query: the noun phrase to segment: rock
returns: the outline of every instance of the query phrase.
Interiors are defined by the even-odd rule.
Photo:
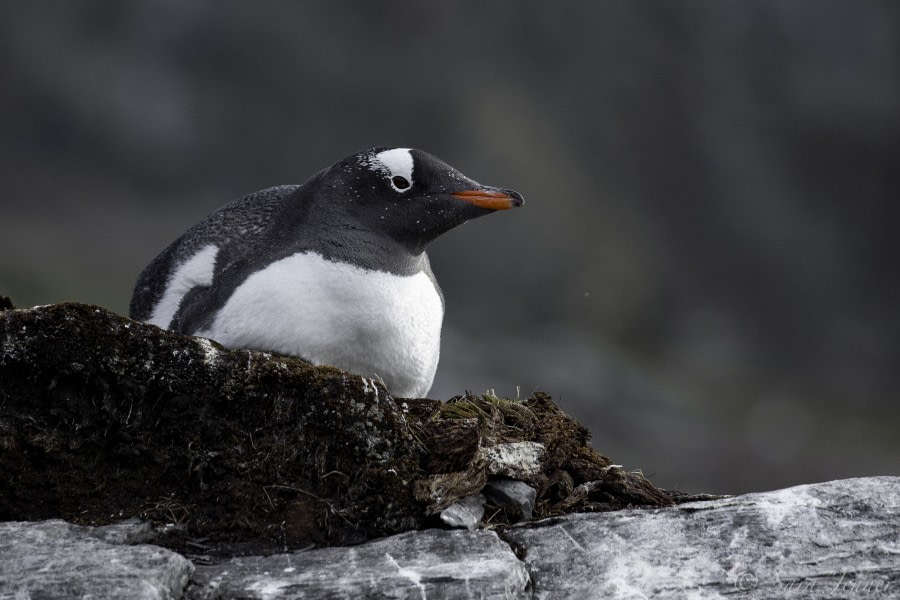
[[[151,542],[156,536],[156,532],[149,522],[141,521],[137,519],[128,519],[121,522],[99,527],[89,527],[83,528],[87,533],[107,543],[117,545],[122,545],[143,544]]]
[[[0,521],[62,518],[85,525],[102,525],[134,516],[166,528],[154,529],[154,541],[178,549],[199,548],[211,555],[275,551],[307,545],[345,545],[438,523],[440,511],[480,491],[491,474],[514,474],[542,493],[535,503],[535,517],[546,517],[579,510],[610,510],[634,505],[663,506],[674,504],[673,495],[656,488],[640,475],[612,468],[611,460],[589,448],[589,432],[557,407],[548,395],[537,393],[524,401],[467,395],[445,402],[408,398],[399,405],[379,382],[329,367],[314,367],[298,359],[245,350],[227,350],[209,340],[185,336],[128,319],[97,307],[68,303],[0,312],[0,482]],[[498,514],[491,524],[505,524],[505,514]]]
[[[541,471],[541,458],[546,450],[542,444],[533,442],[502,443],[481,450],[482,457],[485,462],[488,475],[508,477],[512,479],[523,479],[535,477]]]
[[[489,500],[498,505],[512,507],[520,514],[522,519],[531,519],[537,493],[535,489],[521,481],[511,480],[493,480],[488,482],[483,491]]]
[[[875,477],[831,482],[655,510],[630,510],[598,514],[575,514],[508,529],[502,535],[525,557],[536,598],[772,598],[799,597],[881,599],[900,596],[900,477]]]
[[[452,528],[465,528],[469,530],[474,530],[481,521],[484,514],[484,504],[486,500],[485,496],[479,493],[459,501],[441,511],[440,516],[441,522]]]
[[[159,599],[180,598],[193,570],[192,564],[184,557],[159,547],[146,545],[122,546],[102,540],[109,536],[123,540],[134,534],[141,536],[141,526],[128,534],[133,525],[117,526],[103,531],[69,524],[59,520],[36,523],[20,522],[0,522],[0,598],[43,598],[64,599],[100,598]]]
[[[900,595],[900,477],[875,477],[838,481],[660,509],[641,509],[591,514],[580,513],[487,531],[431,530],[409,532],[350,547],[334,547],[266,556],[245,556],[197,566],[183,597],[196,599],[255,598],[495,598],[851,598],[891,598]],[[150,546],[114,546],[146,536],[146,525],[132,522],[105,528],[89,528],[52,522],[0,524],[0,598],[178,597],[191,568],[188,562],[172,552]]]
[[[481,532],[428,530],[407,533],[349,548],[331,548],[265,557],[235,558],[216,566],[198,566],[188,596],[200,600],[239,598],[275,599],[280,598],[529,598],[526,589],[529,579],[525,566],[493,532]]]

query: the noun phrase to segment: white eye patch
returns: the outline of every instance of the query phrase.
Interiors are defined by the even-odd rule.
[[[403,192],[411,188],[413,181],[412,177],[414,165],[415,164],[409,148],[396,148],[383,151],[371,156],[365,164],[371,169],[376,171],[386,176],[396,191]],[[394,179],[398,177],[403,178],[408,184],[404,187],[402,184],[398,186]]]

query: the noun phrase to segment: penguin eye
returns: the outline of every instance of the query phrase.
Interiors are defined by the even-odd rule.
[[[401,176],[395,176],[390,179],[394,187],[399,190],[404,190],[409,188],[411,184],[407,179]]]

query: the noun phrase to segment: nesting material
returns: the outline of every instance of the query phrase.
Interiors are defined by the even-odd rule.
[[[589,433],[542,392],[520,401],[470,393],[444,402],[427,399],[395,400],[382,384],[330,367],[315,367],[298,359],[245,350],[227,350],[216,343],[133,321],[98,307],[70,303],[16,310],[3,300],[0,323],[0,477],[6,484],[0,496],[0,520],[64,519],[81,524],[102,525],[133,517],[153,522],[161,533],[154,542],[176,547],[199,543],[231,553],[235,543],[248,551],[320,545],[345,544],[439,524],[442,511],[481,492],[491,479],[516,479],[535,491],[531,517],[540,518],[578,511],[603,511],[635,506],[663,507],[683,499],[655,487],[639,473],[626,471],[589,446]],[[516,510],[493,511],[487,520],[492,527],[521,520],[526,500],[519,498]],[[465,526],[482,519],[474,508]]]

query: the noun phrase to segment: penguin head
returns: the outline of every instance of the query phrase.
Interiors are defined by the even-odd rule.
[[[482,185],[469,178],[439,159],[423,151],[405,148],[375,148],[347,157],[329,169],[324,175],[324,183],[337,193],[332,195],[331,202],[344,202],[355,227],[376,228],[382,233],[415,249],[421,249],[429,242],[443,233],[469,220],[497,211],[521,206],[524,202],[522,195],[512,190]]]

